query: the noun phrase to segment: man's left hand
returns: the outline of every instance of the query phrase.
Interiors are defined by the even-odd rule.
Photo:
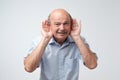
[[[76,19],[73,19],[73,23],[70,35],[72,37],[74,41],[78,39],[80,37],[81,29],[81,21],[80,21],[79,25]]]

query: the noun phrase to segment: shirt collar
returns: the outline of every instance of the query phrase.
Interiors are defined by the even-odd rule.
[[[67,43],[74,43],[73,39],[69,36],[68,35],[67,40],[62,44]],[[58,44],[54,39],[53,37],[52,37],[49,43],[50,44]]]

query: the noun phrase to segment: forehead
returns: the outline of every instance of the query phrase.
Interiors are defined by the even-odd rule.
[[[53,22],[53,21],[57,21],[60,22],[58,21],[63,22],[70,21],[70,17],[68,13],[64,11],[56,11],[52,13],[51,13],[50,17],[50,21]]]

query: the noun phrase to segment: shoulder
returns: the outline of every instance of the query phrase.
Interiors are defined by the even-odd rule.
[[[42,37],[38,36],[36,37],[32,40],[32,44],[36,45],[40,42],[41,38]]]
[[[70,42],[74,42],[74,40],[70,37],[72,36],[68,36],[68,41]],[[86,41],[85,37],[81,36],[82,39],[85,43]]]

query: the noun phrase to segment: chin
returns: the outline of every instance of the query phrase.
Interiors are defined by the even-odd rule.
[[[59,40],[64,41],[67,37],[69,35],[63,35],[59,34],[59,35],[54,36],[55,39],[61,41]]]
[[[67,37],[66,36],[62,37],[64,36],[60,37],[58,37],[58,40],[64,41]]]

